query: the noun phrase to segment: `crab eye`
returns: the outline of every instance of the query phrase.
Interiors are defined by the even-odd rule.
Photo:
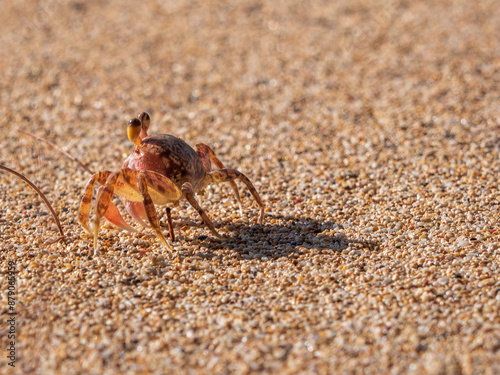
[[[143,130],[147,133],[150,123],[150,117],[148,113],[144,112],[142,112],[136,117],[141,121]]]
[[[140,135],[142,125],[140,120],[136,118],[130,120],[128,125],[127,130],[128,137],[131,142],[136,143],[139,138],[139,133]]]

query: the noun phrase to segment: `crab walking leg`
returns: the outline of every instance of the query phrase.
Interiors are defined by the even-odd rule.
[[[103,186],[106,182],[111,173],[110,171],[102,171],[92,175],[90,179],[88,180],[84,189],[84,193],[81,200],[78,212],[78,221],[85,231],[92,235],[89,225],[89,219],[91,206],[95,183],[96,181]]]
[[[264,216],[265,206],[263,202],[255,188],[252,183],[245,175],[238,171],[234,169],[224,168],[226,169],[221,169],[210,172],[207,176],[208,182],[212,182],[217,183],[222,182],[233,181],[234,179],[238,179],[242,181],[247,187],[259,206],[261,211],[259,221],[262,225]]]
[[[181,190],[184,194],[186,198],[193,208],[195,208],[208,228],[212,234],[218,238],[222,238],[216,230],[212,222],[205,212],[200,206],[197,201],[195,197],[194,191],[192,186],[189,182],[185,182],[182,186]]]
[[[97,250],[97,241],[101,218],[106,212],[108,208],[114,193],[114,188],[117,181],[122,171],[111,174],[108,178],[105,184],[103,189],[99,191],[96,199],[97,201],[95,210],[94,225],[94,251]]]
[[[161,231],[159,219],[152,199],[149,193],[148,189],[148,185],[146,175],[147,172],[140,171],[138,175],[137,183],[138,189],[143,198],[143,202],[147,217],[152,228],[154,230],[161,241],[169,250],[173,250],[172,246],[166,240]]]
[[[215,164],[218,169],[224,169],[225,167],[221,161],[218,158],[213,150],[208,146],[204,144],[196,144],[196,151],[202,162],[208,174],[213,170],[212,169],[211,163]],[[240,216],[242,216],[243,212],[241,200],[240,196],[239,191],[236,184],[233,180],[229,180],[228,182],[234,192],[239,206]]]
[[[172,248],[165,240],[160,230],[158,218],[153,204],[164,204],[178,201],[181,196],[181,191],[166,177],[153,171],[140,171],[127,168],[122,168],[120,171],[110,174],[103,188],[98,194],[94,221],[94,249],[97,249],[97,241],[100,223],[102,217],[106,212],[111,202],[111,197],[115,194],[130,202],[142,202],[144,206],[146,215],[150,224],[167,248],[171,250]]]
[[[172,242],[175,241],[175,237],[171,215],[171,209],[170,207],[166,207],[167,221],[167,223],[169,231],[170,238]]]

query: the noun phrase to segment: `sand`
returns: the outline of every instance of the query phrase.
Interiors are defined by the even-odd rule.
[[[24,174],[42,189],[58,213],[67,236],[62,242],[46,244],[59,235],[46,206],[24,182],[0,171],[1,343],[1,373],[78,374],[122,373],[207,374],[413,374],[500,374],[500,251],[499,247],[500,11],[497,2],[426,1],[250,2],[187,1],[75,2],[4,1],[0,29],[0,114],[2,131],[0,162]],[[133,147],[126,134],[127,121],[144,110],[152,114],[150,133],[170,133],[193,145],[202,142],[212,147],[225,165],[238,169],[250,178],[267,206],[264,224],[258,224],[258,208],[245,186],[238,182],[245,212],[240,216],[229,185],[213,185],[207,191],[202,204],[225,239],[215,239],[185,200],[172,211],[177,238],[172,252],[161,245],[150,229],[133,235],[102,222],[97,252],[76,219],[83,188],[90,174],[53,148],[17,131],[22,129],[48,139],[95,170],[117,171]],[[15,369],[8,366],[8,261],[15,261],[16,279]],[[157,207],[165,226],[165,208]]]

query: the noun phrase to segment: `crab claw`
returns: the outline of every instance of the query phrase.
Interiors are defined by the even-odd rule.
[[[137,233],[138,231],[127,223],[123,218],[118,210],[117,206],[112,202],[110,202],[107,211],[106,210],[105,216],[106,220],[115,226],[123,230],[125,230],[133,233]]]

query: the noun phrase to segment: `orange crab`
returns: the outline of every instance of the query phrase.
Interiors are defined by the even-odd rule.
[[[239,179],[245,184],[260,207],[259,224],[263,222],[265,206],[251,181],[242,173],[235,169],[225,168],[213,151],[206,144],[196,144],[196,151],[180,138],[166,134],[148,136],[147,132],[150,124],[150,116],[144,112],[129,121],[127,131],[129,139],[134,143],[134,151],[124,162],[121,169],[117,172],[101,171],[93,174],[86,184],[78,212],[78,221],[85,230],[94,237],[94,250],[97,249],[97,240],[101,219],[103,215],[109,222],[122,229],[134,232],[137,231],[125,221],[111,200],[114,194],[121,197],[128,212],[142,226],[152,228],[165,246],[172,251],[172,247],[163,235],[155,205],[177,204],[184,197],[197,211],[205,224],[213,235],[220,238],[211,220],[199,204],[194,194],[202,195],[207,185],[213,183],[228,182],[234,191],[241,213],[242,209],[240,196],[234,180]],[[102,185],[98,190],[96,202],[93,233],[89,226],[89,218],[95,182]],[[166,208],[170,240],[175,241],[172,224],[170,207]],[[212,170],[212,162],[219,169]]]

